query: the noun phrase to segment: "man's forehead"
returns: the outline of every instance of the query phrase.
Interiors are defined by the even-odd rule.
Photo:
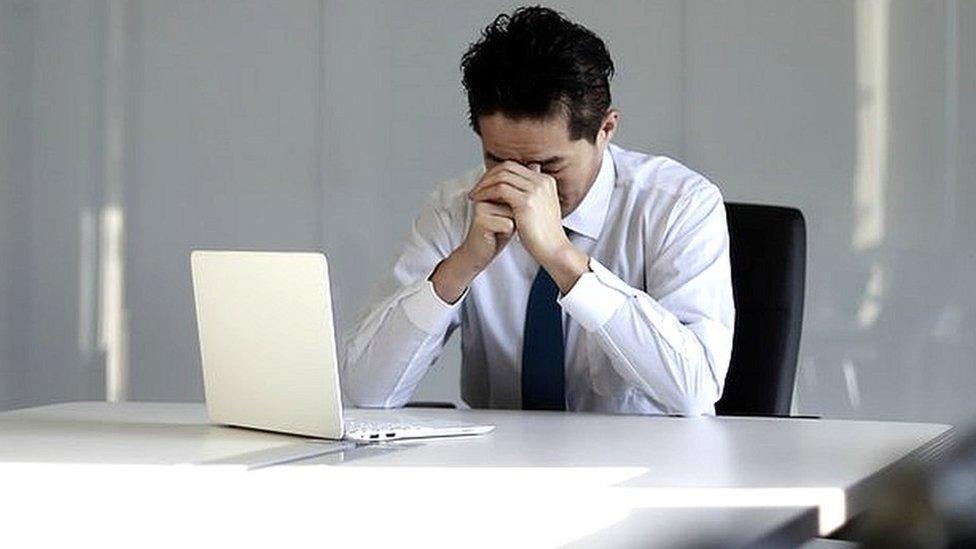
[[[512,118],[500,113],[482,116],[479,121],[480,132],[485,150],[502,159],[542,161],[560,155],[570,143],[568,125],[564,117],[555,116],[542,119],[528,118]]]
[[[486,157],[495,161],[504,161],[509,160],[525,164],[535,163],[544,164],[554,164],[560,162],[572,152],[567,138],[557,139],[545,134],[534,134],[531,130],[525,131],[494,131],[482,132],[482,142]]]

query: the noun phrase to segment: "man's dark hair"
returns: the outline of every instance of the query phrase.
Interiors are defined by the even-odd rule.
[[[479,134],[478,117],[500,112],[509,117],[543,119],[558,114],[567,115],[570,139],[575,140],[586,137],[593,144],[611,101],[609,82],[614,72],[614,66],[605,43],[592,31],[563,17],[559,12],[539,6],[519,8],[510,14],[500,14],[483,30],[479,40],[471,45],[461,60],[462,82],[467,94],[471,127]]]

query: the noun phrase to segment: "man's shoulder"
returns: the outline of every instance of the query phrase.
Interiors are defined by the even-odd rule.
[[[653,197],[660,199],[662,194],[677,198],[694,194],[708,195],[720,192],[718,187],[703,175],[671,157],[630,150],[611,144],[611,150],[617,172],[617,185],[626,187],[628,192],[642,195],[649,199]]]
[[[438,208],[451,211],[462,211],[466,209],[467,203],[467,194],[480,179],[484,172],[484,165],[472,169],[441,182],[430,195],[430,202]]]
[[[720,189],[705,176],[674,159],[666,156],[652,155],[632,151],[620,150],[614,156],[618,172],[617,185],[624,187],[624,207],[631,216],[640,218],[645,228],[661,245],[677,228],[700,227],[705,219],[713,220],[717,223],[725,224],[724,200]],[[701,232],[708,237],[719,233]]]
[[[617,185],[623,188],[625,196],[624,204],[629,204],[630,211],[641,216],[649,223],[674,223],[677,219],[698,213],[712,211],[724,202],[720,189],[705,176],[668,156],[647,154],[615,147],[612,151],[617,171]]]

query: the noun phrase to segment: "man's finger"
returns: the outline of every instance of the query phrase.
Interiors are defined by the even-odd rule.
[[[517,175],[524,177],[529,180],[533,180],[536,176],[535,174],[541,172],[541,166],[538,162],[533,162],[527,165],[509,161],[501,164],[507,170]],[[533,165],[538,166],[537,170],[532,168]]]
[[[511,208],[511,207],[504,203],[491,202],[487,201],[480,201],[476,203],[481,205],[485,212],[491,215],[495,215],[514,219],[514,213]]]
[[[537,162],[533,162],[527,165],[515,163],[506,164],[506,170],[511,173],[524,179],[529,182],[534,184],[545,180],[552,177],[542,173],[541,164]]]
[[[474,188],[469,192],[469,196],[473,196],[476,193],[484,189],[503,183],[507,183],[515,187],[527,192],[532,189],[532,182],[517,174],[509,170],[500,170],[485,177],[476,184]]]
[[[510,218],[506,217],[491,215],[485,219],[484,224],[488,229],[496,233],[501,233],[507,235],[514,233],[515,227],[514,221]]]
[[[533,173],[525,167],[513,162],[507,162],[493,167],[475,186],[470,192],[469,196],[480,189],[495,185],[501,182],[507,182],[526,191],[531,190],[534,183],[533,177]]]
[[[524,199],[525,193],[520,189],[506,182],[499,182],[498,184],[479,190],[472,195],[472,199],[482,201],[502,202],[514,208]]]

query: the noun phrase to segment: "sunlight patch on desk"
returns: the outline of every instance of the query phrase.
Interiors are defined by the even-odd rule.
[[[405,539],[424,539],[427,546],[463,545],[477,547],[509,546],[514,539],[526,547],[557,547],[588,536],[626,519],[631,511],[627,503],[600,495],[606,487],[647,472],[642,468],[452,468],[448,469],[410,468],[323,467],[319,469],[280,467],[248,472],[244,466],[216,465],[207,467],[34,463],[9,463],[0,472],[0,482],[17,497],[0,501],[0,512],[8,519],[10,539],[28,539],[34,544],[50,545],[99,538],[104,516],[113,516],[112,538],[105,541],[107,546],[122,546],[153,532],[153,543],[226,546],[230,543],[296,545],[316,534],[331,545],[351,544],[394,545]],[[158,529],[160,517],[181,528]],[[48,528],[49,516],[61,517],[58,529]],[[437,516],[431,516],[430,509],[439,509]],[[490,528],[484,517],[491,517]]]

